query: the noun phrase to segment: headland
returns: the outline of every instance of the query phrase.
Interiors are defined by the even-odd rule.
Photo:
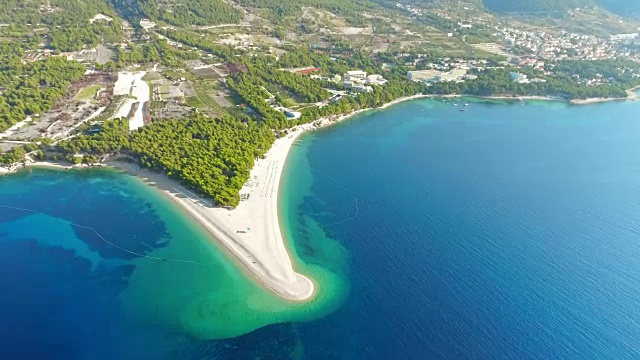
[[[164,174],[141,168],[136,164],[115,159],[105,161],[106,165],[122,170],[143,180],[149,185],[154,186],[165,194],[204,227],[213,237],[212,241],[222,245],[257,281],[274,293],[286,299],[294,301],[304,301],[313,298],[316,286],[312,280],[304,275],[296,272],[284,240],[278,215],[278,200],[280,183],[284,167],[289,151],[303,133],[337,123],[365,110],[360,110],[343,116],[321,119],[310,124],[301,125],[291,129],[286,135],[276,140],[264,158],[256,160],[250,175],[250,180],[239,190],[242,200],[236,208],[217,207],[207,200],[201,198],[182,186],[178,181],[171,179]],[[404,101],[420,97],[412,96],[388,103],[385,107]]]
[[[264,159],[256,160],[248,182],[243,186],[240,193],[243,200],[235,209],[216,207],[209,201],[201,198],[184,187],[178,182],[161,173],[142,168],[135,164],[116,157],[101,164],[125,171],[161,191],[184,210],[211,234],[216,245],[223,245],[224,249],[231,255],[260,283],[275,294],[292,301],[304,301],[313,298],[315,290],[314,281],[295,271],[291,258],[285,245],[278,215],[278,196],[280,181],[288,153],[301,134],[308,131],[329,126],[370,109],[364,109],[347,114],[320,119],[312,123],[298,126],[289,130],[286,135],[276,140]],[[69,166],[50,162],[30,162],[4,169],[2,173],[10,173],[26,166],[68,169],[88,166],[84,165]],[[397,103],[422,97],[422,94],[394,100],[380,107],[385,108]]]

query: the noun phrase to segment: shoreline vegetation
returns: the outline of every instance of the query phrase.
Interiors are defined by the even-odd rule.
[[[317,290],[313,280],[296,271],[285,243],[278,214],[279,187],[287,155],[299,136],[307,132],[337,124],[358,114],[371,110],[384,109],[400,103],[421,98],[451,98],[468,97],[464,95],[441,95],[417,94],[396,99],[377,107],[361,109],[343,115],[326,117],[309,123],[293,127],[283,136],[275,140],[263,159],[258,159],[251,170],[249,180],[241,188],[240,195],[243,199],[237,207],[215,207],[210,200],[205,200],[184,187],[179,181],[170,177],[163,173],[141,167],[127,160],[126,156],[109,157],[97,166],[107,166],[123,171],[140,179],[163,193],[209,232],[213,244],[223,246],[252,276],[256,281],[282,298],[293,301],[307,301],[313,298]],[[9,168],[0,168],[0,175],[14,172],[26,167],[44,167],[60,169],[89,168],[93,165],[63,165],[59,163],[44,161],[36,161]],[[567,101],[563,99],[537,96],[489,96],[485,97],[471,96],[476,98],[492,100],[522,100]],[[578,105],[590,104],[607,101],[626,100],[622,98],[613,99],[595,98],[569,102]],[[628,90],[628,99],[636,99],[639,87]]]
[[[140,179],[163,193],[209,232],[215,242],[222,245],[257,281],[269,290],[285,299],[295,301],[305,301],[313,298],[317,288],[312,280],[296,272],[283,237],[278,216],[278,198],[279,186],[286,159],[290,149],[301,134],[311,130],[323,128],[340,122],[357,114],[372,109],[362,109],[345,115],[317,120],[312,123],[297,126],[289,130],[287,135],[276,140],[264,158],[256,161],[250,175],[250,179],[242,188],[240,193],[249,196],[235,208],[213,206],[211,202],[203,199],[185,188],[177,181],[162,173],[140,167],[135,164],[116,157],[105,161],[97,165],[65,165],[53,162],[41,161],[26,163],[21,167],[14,167],[9,172],[14,172],[27,167],[41,167],[59,169],[89,168],[106,166],[123,171]],[[396,100],[379,107],[384,108],[400,102],[422,97],[417,95]]]

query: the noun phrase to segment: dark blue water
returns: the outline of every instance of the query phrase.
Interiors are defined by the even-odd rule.
[[[472,102],[465,113],[442,101],[420,100],[373,113],[304,138],[304,146],[296,147],[290,159],[291,177],[310,174],[310,189],[294,194],[293,225],[302,240],[295,246],[303,260],[332,256],[340,251],[321,251],[321,241],[302,241],[319,230],[309,224],[309,218],[348,251],[348,279],[352,287],[347,301],[336,313],[309,323],[272,325],[233,340],[201,341],[158,324],[133,321],[125,315],[118,299],[143,255],[164,249],[170,241],[185,241],[190,235],[173,231],[169,223],[183,221],[128,176],[106,171],[70,172],[35,170],[0,179],[0,205],[28,208],[37,213],[0,207],[0,359],[58,358],[63,359],[636,359],[640,358],[640,159],[640,103],[615,103],[581,107],[552,103],[520,104]],[[124,252],[103,242],[93,230],[69,224],[86,225],[139,255]]]
[[[0,200],[0,306],[0,358],[7,359],[59,358],[64,359],[103,359],[137,355],[145,342],[158,336],[151,328],[143,335],[134,324],[124,322],[114,297],[126,286],[126,278],[134,267],[126,262],[132,259],[132,255],[118,250],[100,240],[92,231],[74,226],[69,223],[89,224],[105,236],[118,239],[130,249],[143,254],[150,249],[163,246],[159,241],[164,234],[164,226],[141,201],[128,201],[125,196],[104,196],[112,191],[126,188],[127,184],[112,173],[103,172],[83,173],[67,173],[40,170],[27,172],[1,179]],[[141,222],[117,222],[135,215]],[[30,209],[27,211],[9,207]]]
[[[307,138],[307,160],[314,173],[314,183],[301,211],[317,219],[331,238],[338,239],[350,251],[352,292],[347,302],[338,312],[316,323],[303,325],[301,335],[310,358],[363,359],[541,359],[640,359],[640,146],[640,103],[616,103],[576,108],[559,104],[501,104],[473,103],[464,114],[452,106],[429,100],[403,104]],[[358,217],[338,225],[330,225],[355,213],[351,195],[358,198]]]
[[[197,243],[193,239],[199,235],[196,231],[185,231],[184,227],[198,227],[189,221],[158,193],[130,176],[107,170],[65,171],[31,169],[0,179],[0,359],[223,359],[280,358],[296,346],[297,339],[292,334],[293,324],[281,324],[240,338],[222,341],[204,341],[177,330],[175,324],[164,324],[162,319],[140,319],[127,312],[120,300],[124,290],[131,286],[148,287],[150,293],[156,287],[170,284],[159,270],[157,282],[151,278],[147,284],[131,284],[131,274],[142,266],[151,266],[155,260],[141,263],[143,257],[166,248],[170,242]],[[196,276],[209,268],[161,261],[156,263],[175,272],[175,282],[189,286],[189,279],[181,277],[186,269],[189,276]],[[167,301],[166,296],[155,299],[139,298],[140,305],[154,307],[154,301]],[[178,255],[190,261],[189,253],[199,250],[195,245]],[[170,288],[159,290],[183,296],[173,283]],[[219,277],[208,278],[213,284],[226,276],[221,266]],[[208,265],[216,267],[221,260],[211,259]]]

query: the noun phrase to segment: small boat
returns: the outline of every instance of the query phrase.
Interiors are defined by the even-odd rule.
[[[464,109],[459,109],[460,112],[464,112],[466,110]]]
[[[467,103],[464,104],[465,107],[470,105]]]

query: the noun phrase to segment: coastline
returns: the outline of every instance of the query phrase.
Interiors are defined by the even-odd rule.
[[[269,197],[257,197],[260,201],[244,201],[233,210],[213,207],[186,189],[176,180],[169,178],[165,174],[141,168],[136,164],[115,160],[108,160],[105,165],[125,172],[140,179],[146,184],[159,190],[202,226],[212,237],[208,238],[214,246],[222,245],[250,274],[254,278],[267,289],[283,298],[294,301],[304,301],[314,296],[315,286],[311,280],[295,271],[284,243],[278,236],[280,232],[275,232],[272,226],[273,219],[268,216],[275,212],[277,218],[277,211],[268,211]],[[269,182],[265,179],[264,190],[269,190],[274,184]],[[272,169],[262,165],[259,170]]]
[[[592,98],[577,100],[571,100],[570,103],[576,105],[585,105],[606,102],[617,101],[621,101],[636,100],[638,97],[637,91],[640,90],[640,86],[639,86],[626,90],[627,96],[618,98]]]
[[[107,160],[106,163],[94,166],[109,166],[126,172],[157,188],[185,211],[212,235],[210,241],[216,245],[221,245],[261,284],[280,297],[294,301],[306,301],[312,299],[317,289],[312,279],[296,272],[286,245],[280,225],[278,206],[279,187],[286,160],[290,150],[300,135],[310,131],[332,126],[363,112],[387,108],[400,103],[421,98],[460,98],[468,95],[432,95],[420,94],[399,98],[375,108],[360,109],[347,114],[319,119],[311,123],[297,126],[289,130],[286,135],[276,140],[264,158],[256,160],[248,181],[239,192],[244,199],[235,209],[215,208],[185,188],[178,182],[161,173],[141,168],[136,164],[115,160]],[[44,167],[61,169],[88,168],[93,166],[82,165],[64,165],[47,162],[32,162],[5,168],[0,167],[0,175],[14,172],[27,167]],[[499,96],[484,97],[468,96],[483,99],[565,101],[548,97],[530,96],[515,97]],[[632,88],[629,92],[631,99],[637,97]],[[583,104],[599,102],[592,100]],[[615,99],[603,99],[609,101]]]
[[[240,189],[240,195],[246,198],[234,209],[215,207],[183,187],[179,182],[161,173],[141,168],[136,164],[112,159],[106,161],[104,165],[123,171],[138,178],[162,192],[208,231],[212,236],[211,240],[216,245],[222,245],[258,282],[277,295],[290,301],[307,301],[313,298],[316,292],[316,285],[313,280],[295,271],[280,225],[278,203],[280,183],[286,160],[290,150],[300,135],[306,132],[331,126],[360,113],[375,109],[362,109],[345,115],[324,118],[290,129],[286,135],[276,140],[263,159],[257,159],[250,173],[250,180]],[[390,102],[385,107],[422,96],[413,96]],[[56,165],[57,168],[71,168],[68,166]],[[35,163],[27,166],[36,166]]]
[[[207,230],[213,237],[211,241],[222,245],[256,280],[274,293],[286,299],[294,301],[304,301],[313,298],[316,286],[312,280],[296,272],[286,245],[280,225],[278,206],[279,187],[285,163],[290,150],[300,135],[306,132],[327,127],[336,124],[363,112],[385,108],[406,101],[426,97],[428,95],[416,95],[400,98],[376,108],[361,109],[347,114],[319,119],[311,123],[297,126],[289,130],[286,135],[276,140],[263,159],[257,159],[250,174],[250,179],[239,192],[245,199],[234,209],[213,207],[184,187],[178,182],[161,173],[141,168],[135,164],[111,159],[101,164],[92,166],[84,165],[66,165],[50,162],[28,162],[8,168],[0,168],[0,173],[8,174],[30,167],[39,167],[61,169],[85,168],[107,166],[123,171],[138,178],[162,192]]]
[[[440,95],[434,94],[423,96],[425,97],[437,99],[448,98],[464,98],[464,97],[489,100],[502,100],[525,101],[551,101],[564,102],[573,105],[587,105],[607,102],[635,100],[639,98],[637,91],[640,91],[640,86],[639,86],[625,90],[628,96],[624,97],[605,98],[601,97],[582,99],[577,99],[569,100],[561,98],[549,96],[529,95],[518,96],[508,95],[494,95],[484,96],[464,94],[452,94]]]
[[[102,164],[88,165],[84,164],[76,165],[66,165],[54,162],[40,161],[33,162],[25,162],[15,166],[15,164],[8,168],[0,166],[0,176],[5,175],[9,175],[17,172],[23,169],[28,168],[35,167],[55,169],[61,170],[65,170],[83,168],[99,167],[103,166]]]
[[[171,179],[164,174],[141,168],[134,164],[115,160],[110,160],[94,166],[106,166],[121,170],[137,177],[165,194],[207,230],[213,236],[211,240],[223,245],[253,276],[256,280],[274,293],[286,299],[294,301],[305,301],[313,298],[316,289],[313,281],[295,271],[280,228],[278,205],[279,186],[286,159],[289,151],[299,136],[305,132],[330,126],[373,108],[354,111],[348,114],[320,119],[308,124],[300,125],[289,130],[286,135],[276,140],[264,158],[256,160],[250,175],[250,180],[240,189],[240,194],[249,197],[233,209],[229,209],[213,207],[183,187],[178,181]],[[25,162],[8,168],[0,168],[0,174],[10,174],[29,167],[41,167],[58,169],[91,168],[86,165],[66,165],[50,162]],[[397,99],[380,107],[384,108],[405,101],[425,96],[418,95]]]

